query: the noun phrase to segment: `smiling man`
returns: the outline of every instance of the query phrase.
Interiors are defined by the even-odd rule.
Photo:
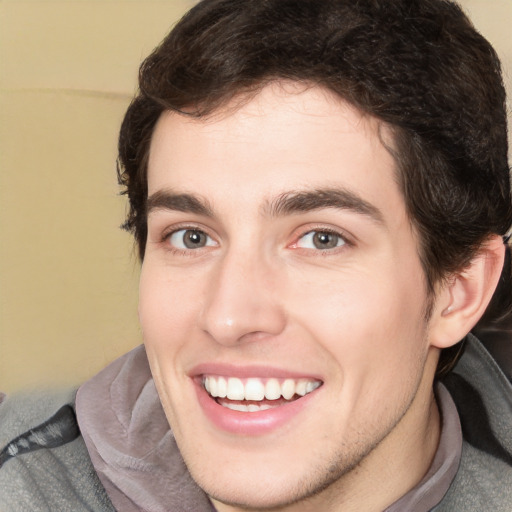
[[[346,0],[206,0],[195,6],[141,66],[140,91],[127,112],[120,134],[120,178],[131,202],[126,227],[134,232],[142,261],[139,313],[145,345],[120,359],[79,388],[75,403],[79,431],[70,405],[39,427],[33,417],[20,422],[18,400],[6,400],[0,410],[10,428],[2,458],[0,481],[8,510],[69,510],[172,511],[451,511],[510,510],[512,499],[512,399],[510,381],[471,331],[477,326],[484,334],[508,313],[512,296],[507,238],[512,219],[503,87],[496,55],[455,4],[439,0],[350,1]],[[46,405],[38,405],[38,418],[51,416]]]
[[[427,321],[428,294],[414,235],[395,176],[395,161],[380,139],[390,137],[381,125],[321,88],[273,81],[235,113],[221,110],[208,120],[193,120],[176,113],[164,113],[155,127],[148,160],[148,233],[140,287],[140,317],[155,383],[184,459],[197,482],[216,500],[251,508],[280,506],[308,499],[310,510],[323,510],[326,502],[335,502],[337,507],[376,510],[396,500],[426,474],[439,440],[439,417],[431,389],[437,358],[435,348],[447,343],[439,324],[445,319]],[[441,308],[448,308],[453,298],[446,292]],[[231,510],[218,502],[217,510]]]

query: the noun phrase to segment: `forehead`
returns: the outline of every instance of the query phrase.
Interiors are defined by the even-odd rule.
[[[242,205],[270,203],[277,196],[294,191],[341,188],[364,198],[367,203],[379,205],[386,196],[386,209],[404,211],[404,202],[397,185],[395,162],[385,145],[392,146],[391,132],[388,127],[373,117],[362,113],[352,106],[320,87],[306,87],[293,83],[275,83],[266,87],[254,97],[240,104],[239,99],[205,119],[191,118],[177,113],[165,112],[158,121],[151,144],[148,171],[149,195],[165,190],[198,194],[214,206],[226,202]]]

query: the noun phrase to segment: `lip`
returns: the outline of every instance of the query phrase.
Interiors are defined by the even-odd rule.
[[[304,410],[317,395],[322,386],[310,393],[285,404],[270,409],[254,412],[235,411],[222,406],[206,392],[202,384],[202,375],[219,375],[242,378],[256,377],[263,378],[304,378],[322,380],[317,377],[265,367],[234,367],[229,365],[205,364],[195,368],[191,375],[200,407],[209,421],[213,423],[220,430],[233,434],[244,436],[262,436],[280,428],[292,420]]]
[[[322,377],[317,375],[297,372],[260,365],[248,366],[238,366],[229,364],[213,363],[206,363],[195,366],[188,374],[190,378],[197,378],[204,375],[209,375],[244,378],[260,378],[265,379],[269,378],[286,379],[307,379],[323,381]]]

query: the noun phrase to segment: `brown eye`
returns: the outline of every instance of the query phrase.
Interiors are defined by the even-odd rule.
[[[346,243],[342,236],[336,233],[327,231],[310,231],[301,237],[297,243],[297,247],[309,249],[326,250],[333,249],[345,245]]]
[[[172,233],[169,237],[169,243],[174,247],[178,249],[199,249],[208,246],[212,246],[216,244],[213,241],[207,234],[200,230],[190,229],[182,229]]]

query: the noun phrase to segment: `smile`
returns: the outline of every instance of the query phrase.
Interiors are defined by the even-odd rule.
[[[312,392],[322,385],[321,381],[312,379],[284,379],[270,378],[266,379],[256,378],[241,379],[236,377],[216,376],[208,375],[203,377],[202,383],[205,390],[219,405],[232,410],[243,412],[257,412],[275,408],[298,399]]]

